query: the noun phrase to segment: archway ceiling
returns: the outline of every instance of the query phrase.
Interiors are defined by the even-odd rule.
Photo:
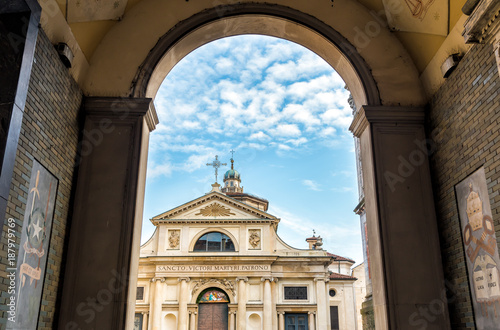
[[[104,37],[118,22],[117,20],[107,19],[92,20],[81,22],[71,22],[71,18],[68,20],[67,0],[56,0],[63,15],[67,19],[68,23],[86,58],[90,61],[94,52]],[[437,51],[444,41],[446,37],[442,36],[421,33],[403,32],[394,32],[394,34],[406,49],[415,64],[418,71],[422,73]],[[449,2],[449,31],[453,28],[462,15],[461,8],[467,0],[454,0]],[[370,10],[376,13],[382,12],[384,9],[382,0],[356,0]],[[112,3],[120,4],[124,17],[135,6],[145,0],[117,0]],[[82,5],[89,8],[81,8],[90,12],[94,11],[91,4],[99,3],[92,1],[81,1]],[[182,6],[190,6],[189,0],[173,0],[179,2],[179,9],[182,10]],[[230,4],[234,1],[218,1],[219,4]],[[335,7],[335,1],[329,0],[317,0],[331,3]]]

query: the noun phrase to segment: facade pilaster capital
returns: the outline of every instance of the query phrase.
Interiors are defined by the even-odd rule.
[[[326,278],[320,277],[316,277],[318,278],[314,278],[314,282],[317,282],[322,281],[326,282]]]
[[[248,277],[237,277],[236,279],[236,283],[237,282],[241,281],[248,282]]]
[[[286,313],[283,311],[278,311],[277,314],[279,315],[283,315]]]
[[[166,279],[165,277],[153,277],[150,281],[154,283],[154,282],[161,281],[159,282],[163,283],[167,280]]]
[[[143,315],[148,315],[149,313],[149,311],[144,311],[140,313]]]
[[[261,282],[270,281],[268,282],[273,282],[274,280],[275,279],[271,276],[264,276],[261,278]]]
[[[308,314],[311,315],[315,315],[316,313],[316,311],[309,311]]]
[[[368,126],[370,124],[389,124],[393,125],[410,124],[424,124],[425,120],[425,109],[421,107],[386,106],[363,106],[356,114],[349,129],[358,139]]]
[[[178,282],[186,281],[186,283],[190,281],[190,278],[188,277],[180,277],[179,279],[178,277]]]

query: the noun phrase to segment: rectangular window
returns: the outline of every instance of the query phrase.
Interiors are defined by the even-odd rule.
[[[137,287],[136,300],[144,300],[144,287]]]
[[[339,330],[339,319],[338,310],[338,306],[330,306],[331,327],[331,330]]]
[[[303,287],[284,287],[284,299],[287,300],[307,300],[307,287],[305,286]]]

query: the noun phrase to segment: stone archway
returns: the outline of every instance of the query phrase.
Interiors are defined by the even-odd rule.
[[[75,210],[82,212],[76,215],[71,229],[79,235],[70,243],[61,317],[62,327],[74,320],[84,323],[85,318],[77,313],[79,304],[90,294],[96,296],[106,283],[116,292],[114,300],[91,321],[125,328],[127,322],[118,320],[132,318],[142,209],[149,132],[157,122],[151,102],[160,83],[174,65],[190,51],[210,41],[227,36],[248,33],[258,33],[281,37],[304,45],[322,57],[341,74],[353,94],[358,111],[352,126],[353,133],[360,138],[373,279],[375,316],[378,328],[404,328],[420,308],[440,299],[444,287],[429,171],[424,151],[424,160],[401,175],[401,162],[425,143],[423,104],[425,99],[414,65],[398,41],[384,28],[364,46],[356,42],[356,27],[364,26],[373,20],[366,8],[353,1],[340,2],[339,8],[351,14],[336,21],[337,13],[330,17],[306,7],[291,8],[277,5],[246,3],[228,6],[203,8],[196,2],[181,17],[186,19],[172,19],[149,30],[148,18],[157,17],[158,6],[168,10],[170,3],[144,0],[136,10],[142,12],[125,19],[109,32],[95,52],[84,89],[88,97],[83,105],[87,112],[86,129],[102,129],[102,119],[111,117],[118,130],[109,133],[81,163]],[[106,187],[101,200],[93,193],[104,183],[98,181],[100,172],[105,172],[109,165],[102,162],[117,145],[133,147],[112,165],[120,169],[105,179],[116,178],[126,189]],[[92,230],[96,230],[111,242],[97,242],[89,252],[80,248],[81,241],[93,240]],[[442,312],[434,318],[438,328],[448,329],[447,310],[443,305]],[[84,266],[100,275],[95,283],[89,283],[80,274]],[[117,283],[116,270],[130,279],[117,289],[112,284]],[[109,254],[96,259],[96,248],[112,246]],[[121,197],[110,206],[105,202],[110,193],[118,193]],[[136,34],[129,35],[139,24],[143,24]],[[102,223],[108,223],[113,220],[110,228],[102,228]],[[88,141],[94,136],[84,136]]]

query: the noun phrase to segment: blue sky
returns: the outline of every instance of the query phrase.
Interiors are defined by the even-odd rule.
[[[358,202],[354,148],[352,134],[347,130],[352,120],[351,110],[347,101],[349,94],[342,79],[325,61],[304,47],[281,39],[262,36],[249,35],[221,39],[200,47],[188,55],[175,66],[163,82],[154,101],[160,122],[150,138],[142,243],[149,239],[155,228],[148,220],[154,216],[207,193],[215,179],[213,168],[206,166],[217,154],[222,162],[230,163],[230,150],[234,149],[235,168],[240,172],[244,191],[268,199],[270,204],[268,212],[280,218],[278,233],[285,242],[297,248],[308,248],[304,238],[311,236],[313,229],[324,238],[324,248],[330,252],[362,261],[361,237],[359,219],[352,211]],[[219,169],[219,184],[223,174],[230,166]]]

